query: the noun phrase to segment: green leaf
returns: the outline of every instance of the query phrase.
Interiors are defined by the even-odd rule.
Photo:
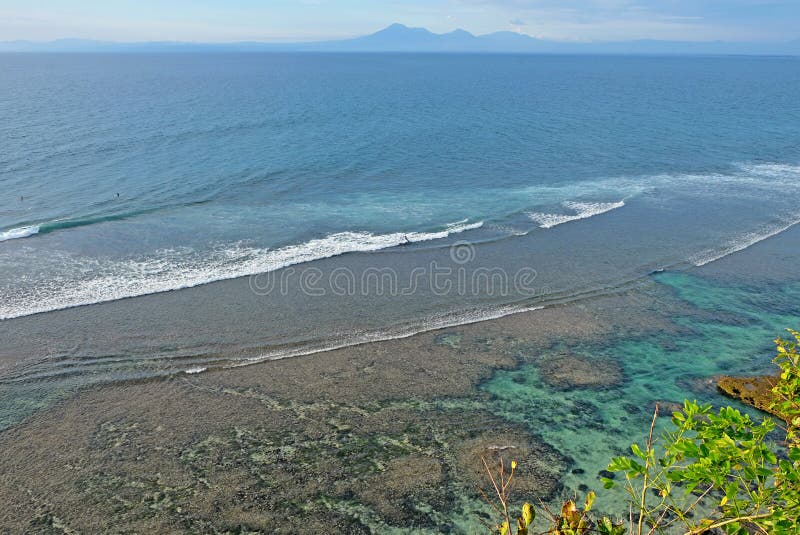
[[[535,509],[531,505],[531,504],[526,502],[522,508],[522,518],[524,522],[526,527],[530,525],[534,520],[536,516]]]
[[[591,509],[595,500],[596,496],[594,492],[590,491],[587,495],[585,504],[584,508],[584,512],[589,512]]]
[[[615,472],[626,471],[630,468],[631,464],[631,460],[625,457],[616,457],[611,460],[608,466],[608,471]]]
[[[630,460],[630,469],[628,472],[628,477],[635,477],[639,475],[645,475],[646,471],[645,467],[634,461]]]
[[[725,497],[729,500],[733,500],[737,496],[739,489],[739,485],[735,482],[731,482],[725,486]]]
[[[630,446],[632,451],[635,455],[643,460],[646,460],[647,456],[645,454],[638,445],[634,443]]]

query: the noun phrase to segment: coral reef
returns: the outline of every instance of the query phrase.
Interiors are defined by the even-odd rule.
[[[621,386],[625,380],[622,369],[618,363],[610,360],[590,359],[572,355],[567,355],[554,358],[541,360],[539,367],[542,379],[549,386],[560,389],[587,388],[611,388]]]

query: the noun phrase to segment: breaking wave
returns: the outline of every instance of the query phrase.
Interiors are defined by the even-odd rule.
[[[305,242],[276,249],[255,248],[239,244],[221,246],[209,252],[201,253],[188,248],[164,250],[149,258],[118,261],[103,261],[87,258],[64,259],[64,264],[75,263],[74,269],[68,271],[72,276],[54,275],[30,288],[0,291],[0,320],[69,308],[170,291],[277,270],[288,266],[355,252],[370,252],[406,244],[440,239],[484,226],[482,221],[471,223],[465,220],[450,224],[441,231],[379,234],[364,232],[341,232]],[[93,275],[87,278],[74,278],[74,273],[89,272]]]
[[[8,241],[9,240],[25,238],[39,233],[41,228],[37,225],[31,225],[33,226],[28,226],[10,229],[6,231],[0,232],[0,242]]]
[[[561,204],[566,208],[574,212],[573,214],[559,214],[535,212],[531,212],[527,214],[530,219],[539,224],[540,228],[548,229],[569,222],[588,218],[608,212],[626,205],[624,201],[604,203],[594,202],[578,202],[568,201]]]

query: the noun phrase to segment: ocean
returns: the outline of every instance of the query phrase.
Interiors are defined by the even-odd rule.
[[[5,355],[91,359],[101,354],[157,356],[169,372],[286,356],[475,321],[634,287],[653,273],[705,265],[784,231],[800,221],[796,200],[800,185],[800,59],[778,57],[618,57],[385,54],[291,54],[63,55],[8,54],[0,56],[0,185],[0,324],[8,334]],[[36,339],[11,334],[38,323],[45,334]],[[432,273],[449,269],[449,288],[440,288]],[[75,318],[89,326],[77,330]]]
[[[638,264],[702,263],[797,222],[799,216],[791,201],[800,173],[800,110],[796,98],[800,84],[800,64],[796,58],[597,58],[544,56],[328,55],[253,54],[249,55],[3,55],[0,118],[2,124],[0,238],[3,244],[2,319],[169,290],[273,270],[283,266],[351,252],[384,249],[409,241],[431,245],[458,233],[473,241],[534,233],[547,234],[554,226],[616,210],[605,217],[626,218],[625,205],[642,205],[654,211],[709,213],[675,219],[678,250],[654,243]],[[605,246],[615,256],[614,242]]]
[[[719,396],[711,379],[718,374],[769,374],[774,338],[800,323],[800,57],[664,57],[430,54],[197,54],[0,54],[0,435],[13,477],[57,482],[56,503],[93,503],[85,509],[63,506],[58,514],[80,526],[87,518],[122,526],[149,519],[171,525],[233,529],[217,512],[189,513],[208,489],[198,485],[155,514],[149,497],[121,500],[106,473],[118,471],[120,459],[134,459],[142,474],[118,473],[120,489],[157,488],[167,495],[201,480],[194,466],[246,466],[266,487],[253,486],[253,509],[291,519],[317,507],[379,533],[419,524],[430,531],[475,532],[481,510],[465,459],[501,435],[519,440],[548,499],[599,486],[597,472],[646,433],[656,401],[667,411],[686,398],[749,409]],[[448,478],[414,483],[434,489],[385,508],[372,502],[393,479],[373,481],[390,463],[418,462],[420,457],[447,468]],[[626,515],[621,495],[610,493],[598,498],[599,509]],[[306,487],[277,474],[286,461],[314,483]],[[167,463],[189,479],[149,481]],[[33,473],[18,469],[32,450],[41,455]],[[73,474],[61,466],[74,447]]]

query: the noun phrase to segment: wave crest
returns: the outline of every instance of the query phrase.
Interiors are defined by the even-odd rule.
[[[442,231],[378,234],[351,231],[332,234],[325,237],[276,249],[248,247],[241,244],[226,245],[204,254],[191,249],[163,250],[155,257],[111,262],[84,258],[64,259],[64,264],[75,263],[77,268],[98,274],[88,279],[77,279],[52,275],[32,287],[4,294],[0,290],[0,320],[9,319],[57,310],[182,289],[210,283],[273,271],[289,266],[355,252],[371,252],[406,244],[441,239],[451,235],[483,227],[483,221],[471,223],[465,220],[447,225]]]
[[[580,202],[568,201],[561,204],[566,208],[575,212],[574,214],[555,214],[549,213],[531,212],[527,214],[530,219],[539,224],[540,228],[548,229],[569,222],[588,218],[605,213],[618,208],[625,206],[625,201],[603,203],[597,202]]]
[[[25,238],[39,233],[40,229],[39,225],[33,225],[31,226],[20,227],[18,228],[13,228],[3,232],[0,232],[0,242],[8,241],[9,240]]]
[[[697,267],[700,267],[721,259],[732,254],[742,251],[760,242],[773,237],[800,223],[800,216],[791,220],[779,222],[765,227],[758,231],[750,232],[746,233],[731,240],[721,247],[705,251],[696,255],[688,260]]]

